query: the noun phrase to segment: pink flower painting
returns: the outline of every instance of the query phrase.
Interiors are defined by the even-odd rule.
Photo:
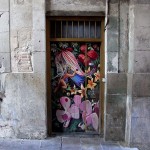
[[[71,100],[67,97],[62,97],[60,98],[60,102],[64,109],[65,110],[57,110],[56,113],[57,118],[60,123],[64,123],[63,124],[64,127],[68,127],[70,122],[71,118],[75,119],[79,119],[80,115],[80,113],[82,114],[82,118],[84,123],[85,123],[86,126],[92,125],[92,126],[97,132],[98,128],[98,118],[97,111],[95,111],[95,106],[94,108],[94,112],[92,112],[92,105],[90,101],[88,100],[86,100],[81,103],[81,96],[79,95],[75,95],[73,99],[74,102],[71,106]]]
[[[79,119],[79,106],[81,102],[81,96],[77,95],[75,95],[73,101],[74,99],[74,104],[71,105],[71,100],[67,97],[62,97],[60,98],[60,102],[64,109],[65,110],[57,110],[56,112],[56,116],[59,122],[62,123],[63,123],[64,127],[68,127],[68,126],[72,117],[74,119]]]
[[[88,100],[83,101],[80,105],[80,109],[82,112],[82,117],[84,122],[87,126],[92,125],[92,126],[97,132],[98,128],[98,117],[96,112],[93,112],[92,114],[92,106],[90,101]]]

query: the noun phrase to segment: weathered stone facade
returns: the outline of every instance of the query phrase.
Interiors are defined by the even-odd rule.
[[[107,140],[111,140],[122,141],[131,146],[139,146],[143,150],[148,150],[150,146],[150,126],[149,128],[150,120],[150,63],[149,59],[150,53],[150,0],[110,0],[108,4],[104,0],[45,0],[0,0],[0,138],[43,138],[47,137],[47,117],[46,78],[46,36],[45,15],[58,16],[96,16],[105,15],[105,11],[108,5],[108,24],[105,33],[106,76],[105,101],[105,116],[104,138]]]
[[[0,94],[2,101],[0,107],[0,137],[7,138],[45,138],[47,133],[46,124],[46,117],[47,119],[46,110],[46,75],[45,66],[46,62],[45,55],[45,1],[27,0],[6,0],[5,2],[2,0],[0,2],[0,15],[1,13],[0,22],[0,42],[1,40],[0,52],[1,74],[0,73],[1,81],[1,87]]]

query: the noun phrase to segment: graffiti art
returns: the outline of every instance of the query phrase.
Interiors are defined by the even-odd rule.
[[[51,84],[52,114],[52,128],[53,132],[86,132],[90,131],[94,132],[98,132],[99,128],[99,120],[100,120],[99,116],[100,90],[100,45],[99,43],[65,42],[52,42],[51,45]]]

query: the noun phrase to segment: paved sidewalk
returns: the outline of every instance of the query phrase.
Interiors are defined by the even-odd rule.
[[[136,148],[127,148],[122,146],[118,143],[115,143],[105,142],[101,139],[97,138],[92,138],[72,137],[54,137],[44,140],[6,140],[1,139],[0,142],[0,150],[139,150]]]

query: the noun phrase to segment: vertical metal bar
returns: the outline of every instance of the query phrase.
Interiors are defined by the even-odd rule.
[[[83,35],[85,39],[85,21],[84,22],[84,32],[83,30],[84,34],[84,35]]]
[[[96,24],[97,22],[95,20],[95,39],[96,37]]]
[[[91,32],[90,27],[91,29],[90,20],[89,23],[89,39],[91,36]]]
[[[55,32],[54,35],[56,39],[56,20],[55,22]]]
[[[61,22],[61,39],[62,37],[62,20]]]
[[[68,21],[66,21],[66,39],[68,35],[68,33],[67,35],[68,29]]]
[[[79,37],[79,20],[78,22],[78,39]]]
[[[74,33],[73,30],[73,20],[72,23],[72,39],[74,37],[73,34]]]

